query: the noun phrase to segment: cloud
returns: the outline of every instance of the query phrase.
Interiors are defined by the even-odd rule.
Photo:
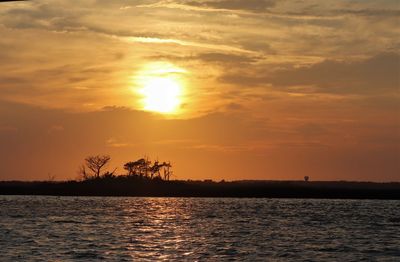
[[[244,106],[238,103],[232,103],[234,102],[227,104],[226,107],[228,110],[243,110],[244,108]]]
[[[278,86],[287,86],[306,85],[315,86],[319,92],[336,93],[370,93],[381,92],[387,90],[396,90],[400,85],[399,71],[400,65],[400,56],[396,53],[383,53],[361,61],[350,62],[327,60],[313,65],[309,67],[304,67],[288,70],[284,70],[275,74],[269,83]]]
[[[306,122],[308,123],[301,124],[297,129],[298,132],[306,137],[314,137],[312,138],[318,137],[327,133],[327,128],[320,124],[311,122]]]
[[[243,55],[239,55],[223,53],[202,53],[198,55],[194,58],[201,60],[205,62],[218,63],[236,64],[249,63],[253,63],[257,61],[257,59],[255,58]]]
[[[183,62],[186,61],[196,60],[204,62],[208,64],[212,63],[217,64],[226,64],[230,65],[245,64],[254,63],[258,61],[258,58],[250,55],[244,54],[227,53],[217,52],[201,52],[196,55],[192,55],[182,56],[170,54],[160,55],[153,55],[146,57],[153,60],[167,60]]]
[[[110,138],[106,140],[106,144],[108,147],[119,148],[130,147],[131,145],[127,143],[122,142],[117,139],[113,137]]]
[[[353,61],[349,62],[345,61],[327,60],[307,66],[283,69],[274,71],[267,69],[259,68],[254,71],[257,73],[250,75],[245,73],[228,74],[224,75],[219,79],[222,81],[244,86],[261,85],[271,85],[282,90],[292,90],[298,92],[308,92],[350,94],[361,94],[378,93],[398,90],[400,83],[399,73],[400,63],[400,55],[396,53],[382,53],[375,56],[359,61]]]
[[[338,10],[334,10],[331,12],[336,14],[343,15],[354,15],[370,17],[391,18],[398,18],[400,15],[400,10],[386,9],[336,9]]]
[[[63,132],[65,130],[64,126],[57,124],[55,125],[50,126],[48,130],[48,134],[55,134],[61,132]]]
[[[219,9],[236,10],[240,10],[257,12],[261,12],[270,8],[274,6],[276,2],[275,0],[217,0],[213,1],[188,1],[183,3],[186,5],[200,7]]]
[[[295,19],[299,19],[313,20],[317,21],[322,22],[322,20],[327,20],[338,19],[344,16],[351,16],[361,18],[372,18],[376,17],[380,19],[388,19],[397,18],[400,14],[400,10],[390,9],[381,9],[377,8],[371,9],[350,9],[352,8],[344,9],[331,9],[327,8],[325,9],[314,10],[312,9],[307,9],[292,11],[270,12],[269,15],[280,17],[285,17]]]

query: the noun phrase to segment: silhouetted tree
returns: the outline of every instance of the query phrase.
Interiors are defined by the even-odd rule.
[[[146,177],[148,176],[147,171],[148,173],[148,161],[146,159],[142,158],[138,160],[137,161],[137,165],[138,173],[140,177]]]
[[[138,176],[147,178],[152,179],[158,178],[159,179],[169,180],[169,179],[172,174],[171,167],[172,167],[170,163],[168,162],[169,163],[164,162],[160,164],[158,160],[153,163],[147,158],[142,158],[138,160],[137,161],[129,162],[124,165],[124,169],[128,171],[128,175],[133,176]],[[162,177],[161,175],[161,170],[163,175]]]
[[[124,165],[124,170],[125,168],[128,172],[128,175],[132,176],[135,175],[148,178],[151,176],[148,174],[152,174],[151,167],[151,161],[150,161],[146,158],[142,158],[136,161],[130,162],[129,162]]]
[[[131,176],[135,175],[136,173],[136,161],[134,162],[129,162],[124,165],[124,169],[128,171],[128,175]]]
[[[83,164],[79,167],[78,172],[79,176],[81,176],[83,180],[87,180],[91,178],[90,174],[88,174],[86,170],[86,166]]]
[[[144,159],[144,163],[143,161],[142,165],[145,177],[149,178],[148,177],[150,176],[149,173],[151,174],[150,170],[151,164],[152,163],[147,157]]]
[[[172,175],[172,169],[171,171],[172,166],[170,162],[166,163],[167,162],[163,162],[163,170],[164,180],[169,180],[171,175]]]
[[[110,172],[108,171],[103,174],[103,177],[106,178],[110,179],[111,178],[115,178],[115,175],[114,174],[117,169],[116,167],[112,172]]]
[[[151,165],[149,169],[150,171],[150,178],[153,179],[155,174],[159,174],[159,170],[160,168],[158,164],[158,160],[157,162],[156,160],[152,166]]]
[[[111,157],[108,155],[98,155],[94,156],[90,156],[85,159],[85,163],[86,167],[90,169],[94,174],[95,178],[99,178],[101,173],[101,169],[110,161]],[[85,169],[84,170],[86,173]]]
[[[172,173],[171,168],[172,167],[170,163],[168,162],[169,163],[164,162],[160,164],[159,163],[157,160],[150,169],[151,173],[151,178],[153,178],[155,174],[157,174],[156,178],[167,180],[169,180],[170,177]],[[161,175],[160,171],[163,170],[163,177],[161,177]]]
[[[124,170],[125,168],[128,172],[128,175],[137,175],[142,177],[147,175],[147,161],[143,158],[136,161],[130,162],[129,162],[124,165]]]

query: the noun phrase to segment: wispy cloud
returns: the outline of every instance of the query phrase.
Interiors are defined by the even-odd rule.
[[[303,90],[307,93],[313,92],[318,93],[367,94],[387,92],[391,93],[399,88],[400,82],[398,68],[400,68],[400,55],[396,53],[383,53],[372,57],[355,61],[343,61],[327,60],[307,66],[271,71],[267,69],[259,68],[255,67],[250,76],[246,72],[233,74],[228,74],[221,77],[221,81],[226,81],[233,84],[246,86],[253,85],[264,85],[269,84],[277,88],[294,88],[290,90],[300,92]]]
[[[143,43],[160,44],[175,44],[184,46],[188,46],[207,49],[226,51],[236,52],[243,53],[252,53],[251,51],[232,46],[215,44],[211,44],[196,42],[187,41],[175,39],[166,39],[150,37],[118,37],[121,39],[125,40],[129,42]]]

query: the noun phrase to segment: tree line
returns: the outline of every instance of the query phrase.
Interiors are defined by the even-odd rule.
[[[127,173],[118,176],[135,177],[139,178],[148,179],[169,180],[173,173],[172,166],[170,162],[159,162],[158,160],[153,162],[147,158],[141,158],[135,161],[131,161],[124,164],[123,168],[125,169]],[[104,178],[114,178],[117,176],[116,173],[117,168],[110,172],[105,170],[111,159],[110,155],[95,155],[93,156],[89,156],[84,159],[84,163],[79,167],[78,173],[83,180],[97,179]]]

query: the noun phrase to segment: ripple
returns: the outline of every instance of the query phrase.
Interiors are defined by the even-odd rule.
[[[272,199],[237,199],[189,198],[124,198],[102,197],[48,197],[0,196],[0,245],[3,251],[0,261],[41,260],[84,260],[129,261],[133,260],[146,261],[182,261],[227,261],[231,260],[248,261],[282,260],[343,261],[351,257],[355,260],[373,260],[400,261],[400,201]]]

